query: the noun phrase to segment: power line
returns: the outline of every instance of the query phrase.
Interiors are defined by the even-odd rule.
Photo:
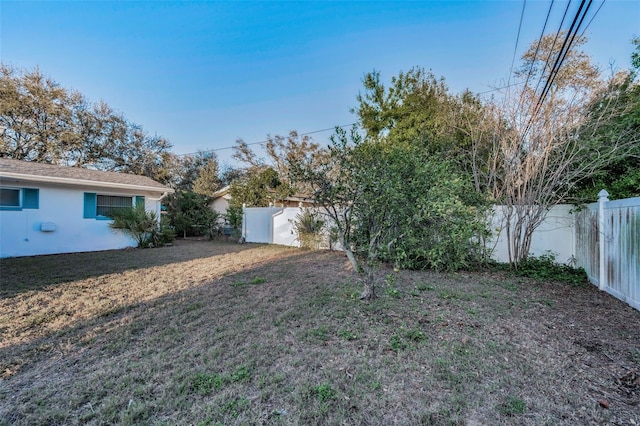
[[[583,36],[590,25],[603,6],[605,4],[606,0],[603,0],[602,2],[590,20],[585,27],[580,36],[581,37]]]
[[[318,133],[334,130],[337,128],[341,128],[350,127],[358,123],[351,123],[346,125],[336,126],[329,128],[312,131],[304,133],[298,134],[298,136],[305,136]],[[180,154],[177,156],[186,156],[200,154],[204,154],[219,151],[231,149],[235,148],[235,146],[227,146],[229,147],[218,148],[190,153]],[[250,146],[264,144],[269,142],[269,140],[260,141],[256,142],[248,143],[245,145]]]
[[[499,87],[495,87],[491,89],[484,91],[476,93],[476,95],[480,95],[497,91],[511,87],[520,85],[526,83],[522,81],[521,82],[517,82],[503,86]]]
[[[593,0],[589,0],[583,13],[582,10],[585,5],[585,0],[582,0],[563,43],[561,47],[560,52],[553,66],[534,110],[534,117],[537,113],[537,112],[546,98],[550,90],[559,70],[563,63],[575,39],[575,37]],[[582,17],[580,15],[582,11]]]
[[[589,0],[585,8],[585,0],[582,0],[578,9],[574,17],[569,29],[565,35],[563,43],[546,80],[545,84],[526,127],[522,135],[523,140],[532,126],[534,120],[553,85],[559,71],[571,48],[588,12],[593,0]],[[556,40],[560,32],[560,28],[556,36]],[[549,62],[546,61],[545,70]]]
[[[523,20],[525,9],[526,4],[526,0],[524,0],[521,12],[520,20],[517,34],[516,41],[512,58],[512,61],[509,74],[507,85],[508,87],[510,84],[511,76],[513,72],[513,68],[517,51]]]
[[[571,47],[575,40],[578,31],[584,21],[587,12],[591,5],[594,0],[590,0],[586,7],[584,13],[581,17],[576,29],[571,36],[571,39],[568,44],[567,48],[564,52],[561,60],[559,65],[550,82],[547,91],[544,95],[546,98],[546,96],[554,82],[558,72],[568,53]],[[542,98],[542,103],[544,100]]]
[[[549,52],[545,60],[545,64],[540,74],[534,93],[538,93],[538,89],[544,77],[550,61],[557,41],[562,31],[562,26],[566,18],[569,8],[571,4],[571,0],[567,4],[557,31],[552,44],[549,50]]]
[[[525,82],[525,85],[523,89],[523,93],[527,86],[530,78],[532,74],[534,65],[543,39],[552,9],[554,4],[554,0],[552,0],[549,7],[542,30],[537,43],[535,52],[530,65]],[[566,9],[565,11],[565,17],[566,15]],[[521,95],[521,101],[522,99],[522,93]]]

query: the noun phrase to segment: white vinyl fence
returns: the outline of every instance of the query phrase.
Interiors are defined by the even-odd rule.
[[[609,201],[607,192],[603,190],[599,195],[599,201],[590,205],[584,210],[578,213],[576,219],[576,253],[577,265],[584,268],[591,282],[619,299],[640,310],[640,197],[619,200]]]
[[[531,239],[530,254],[537,257],[551,252],[555,255],[557,263],[572,264],[575,260],[575,246],[574,241],[575,219],[572,213],[573,209],[571,205],[562,204],[554,206],[548,211],[544,221],[534,232]],[[506,206],[493,206],[493,216],[491,222],[491,230],[493,237],[487,245],[491,251],[493,260],[505,263],[509,262],[508,242],[506,238],[505,215],[504,210]]]
[[[246,242],[275,244],[298,247],[300,245],[297,236],[294,231],[293,222],[297,214],[301,213],[301,208],[287,208],[266,207],[262,208],[243,208],[243,224],[242,234]]]
[[[591,282],[640,311],[640,197],[622,200],[610,201],[605,197],[609,194],[604,191],[599,203],[590,204],[587,208],[576,213],[571,205],[555,205],[548,213],[544,223],[534,233],[532,239],[531,254],[537,256],[550,252],[554,254],[558,262],[584,267]],[[303,211],[302,207],[288,208],[265,207],[267,208],[244,208],[243,213],[243,236],[247,242],[278,244],[297,247],[301,244],[294,230],[293,223],[297,215]],[[489,243],[494,261],[509,262],[501,206],[495,206],[491,224],[494,237]]]

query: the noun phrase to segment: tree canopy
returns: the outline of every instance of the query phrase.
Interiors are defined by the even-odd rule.
[[[144,175],[165,183],[171,181],[171,167],[177,160],[170,151],[171,145],[165,138],[149,134],[140,126],[127,120],[123,115],[115,111],[104,102],[91,103],[79,92],[67,89],[37,69],[30,71],[17,70],[5,64],[0,64],[0,125],[4,130],[0,142],[0,156],[15,159]]]
[[[483,200],[472,189],[469,182],[455,173],[446,162],[431,158],[419,147],[409,144],[369,139],[363,140],[355,127],[348,133],[338,127],[327,152],[320,164],[301,163],[293,174],[312,188],[316,203],[337,229],[341,246],[354,267],[364,278],[363,299],[375,297],[375,273],[378,262],[389,262],[401,268],[426,268],[457,270],[480,260],[482,256],[482,237],[486,232]]]

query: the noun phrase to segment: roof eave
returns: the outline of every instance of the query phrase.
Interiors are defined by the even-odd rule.
[[[166,187],[154,187],[150,186],[111,182],[97,181],[80,179],[42,176],[22,174],[21,173],[1,172],[0,175],[1,178],[10,178],[33,182],[55,183],[79,186],[91,186],[105,188],[112,188],[159,192],[173,193],[175,192],[172,188]]]

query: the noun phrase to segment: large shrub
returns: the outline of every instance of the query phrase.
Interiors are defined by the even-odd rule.
[[[378,238],[380,242],[377,255],[381,261],[393,263],[396,267],[412,269],[431,268],[439,270],[456,270],[468,267],[481,260],[483,252],[482,236],[486,234],[486,203],[472,188],[469,181],[458,175],[445,160],[431,158],[418,148],[402,144],[367,143],[358,147],[357,154],[361,160],[367,160],[358,168],[357,179],[363,183],[361,199],[357,206],[356,223],[354,237],[355,244],[365,248],[372,238]],[[380,233],[381,239],[373,233]]]
[[[168,214],[170,222],[176,232],[184,237],[193,236],[197,236],[212,235],[217,224],[218,214],[209,207],[209,198],[203,195],[187,191],[178,191],[169,197],[168,202]]]

